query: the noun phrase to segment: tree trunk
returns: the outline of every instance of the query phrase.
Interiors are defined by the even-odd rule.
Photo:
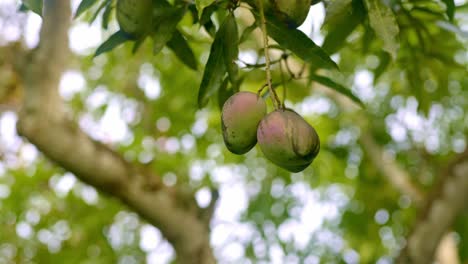
[[[70,2],[65,0],[44,0],[43,21],[40,36],[40,43],[29,61],[20,66],[25,82],[25,94],[22,108],[19,115],[18,132],[33,144],[51,160],[74,174],[81,180],[108,194],[117,197],[150,223],[157,227],[176,250],[178,263],[216,263],[209,242],[209,226],[210,216],[196,204],[193,194],[182,187],[168,187],[163,184],[159,176],[136,165],[128,162],[118,153],[106,146],[93,140],[66,116],[63,103],[58,91],[58,85],[69,55],[67,35],[71,17]]]

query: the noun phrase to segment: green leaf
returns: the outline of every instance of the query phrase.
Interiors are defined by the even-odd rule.
[[[361,54],[365,55],[370,52],[371,52],[371,48],[373,44],[374,40],[376,36],[374,31],[370,28],[368,28],[366,27],[360,41],[362,44]]]
[[[436,24],[440,27],[446,30],[454,33],[459,35],[460,36],[468,39],[468,31],[465,31],[451,23],[444,21],[437,21]]]
[[[468,11],[468,3],[464,3],[466,4],[463,4],[456,6],[456,10],[459,11]]]
[[[291,50],[294,54],[303,60],[318,67],[332,68],[339,69],[336,64],[322,48],[317,45],[306,35],[301,31],[294,28],[289,28],[282,22],[271,16],[266,16],[266,23],[268,35],[272,37],[276,42],[284,48]]]
[[[364,108],[365,106],[361,100],[351,92],[351,90],[338,83],[335,82],[331,79],[327,77],[313,74],[309,76],[309,79],[315,81],[332,89],[346,96]]]
[[[131,37],[126,33],[120,30],[118,31],[112,35],[98,47],[94,55],[94,57],[95,57],[103,53],[104,53],[108,52],[112,50],[116,47],[131,39]]]
[[[335,25],[339,23],[343,20],[342,18],[344,14],[350,14],[352,0],[343,0],[339,1],[331,1],[327,7],[326,8],[326,15],[324,21],[324,25]]]
[[[381,52],[381,53],[379,56],[379,60],[380,62],[376,69],[374,71],[374,84],[376,84],[379,78],[385,71],[389,65],[391,60],[390,61],[390,56],[385,52]]]
[[[23,2],[18,9],[19,12],[25,12],[29,11],[28,7],[27,7]]]
[[[39,15],[40,16],[42,16],[43,2],[42,0],[23,0],[22,2],[23,6],[35,13]]]
[[[455,5],[454,0],[441,0],[445,3],[446,7],[446,13],[450,21],[453,21],[454,16],[455,12]]]
[[[230,12],[225,21],[224,30],[223,42],[224,46],[223,48],[224,54],[224,60],[229,77],[229,79],[232,84],[236,83],[237,79],[238,70],[238,66],[235,61],[237,60],[239,51],[238,46],[238,33],[237,24],[234,15]]]
[[[109,22],[110,18],[111,12],[113,8],[111,4],[111,1],[108,1],[108,4],[107,4],[103,14],[102,17],[102,27],[107,30]]]
[[[155,10],[154,17],[154,24],[156,27],[153,32],[152,37],[154,42],[153,47],[153,53],[155,54],[159,53],[162,49],[172,37],[173,34],[176,30],[177,25],[182,18],[187,8],[162,7]]]
[[[88,9],[94,5],[97,1],[98,0],[82,0],[79,5],[76,12],[74,17],[75,19],[77,18]]]
[[[322,47],[328,54],[333,54],[339,50],[346,43],[346,39],[363,20],[365,16],[362,4],[359,0],[356,5],[350,1],[333,1],[327,9],[328,24],[326,24],[327,29],[328,33],[325,37]],[[343,5],[344,2],[348,2],[348,5]],[[328,12],[332,12],[333,15],[329,15]]]
[[[198,16],[201,17],[203,10],[207,7],[214,3],[217,0],[195,0],[195,2],[198,12]]]
[[[167,45],[175,54],[182,62],[192,69],[195,70],[197,69],[197,61],[194,54],[187,41],[183,36],[177,29],[173,34],[171,39],[167,42]]]
[[[210,19],[208,22],[203,25],[203,26],[208,33],[211,37],[215,37],[216,33],[216,29],[213,22]]]
[[[322,47],[326,51],[330,54],[333,54],[339,50],[346,42],[347,37],[348,37],[361,22],[361,18],[353,14],[351,14],[346,21],[342,21],[342,23],[337,26],[330,29],[324,40]]]
[[[213,96],[220,88],[227,70],[226,65],[224,61],[225,54],[224,50],[226,43],[224,43],[226,39],[227,26],[229,18],[226,18],[216,34],[214,41],[210,49],[210,53],[203,75],[201,84],[199,89],[198,98],[198,103],[199,107],[203,107],[208,102],[209,98]]]
[[[92,24],[98,16],[102,9],[107,6],[107,7],[110,6],[111,2],[111,0],[107,0],[102,2],[94,13],[92,17],[89,19],[89,23]]]
[[[141,46],[145,40],[147,38],[140,38],[136,40],[135,41],[134,45],[132,49],[132,54],[135,54]]]
[[[399,28],[394,15],[391,8],[381,2],[381,0],[365,0],[366,6],[368,13],[370,25],[373,29],[378,37],[383,41],[383,49],[389,53],[394,60],[396,58],[399,47],[398,36],[399,32]]]
[[[251,33],[251,32],[257,28],[257,25],[258,24],[254,23],[253,24],[244,29],[244,31],[243,31],[239,40],[239,44],[242,43],[247,40],[247,39]]]
[[[234,94],[234,90],[232,87],[228,87],[229,79],[230,78],[225,78],[218,91],[218,106],[221,111],[223,107],[225,102],[228,98]]]
[[[214,2],[208,6],[207,7],[203,9],[201,16],[200,14],[199,24],[202,25],[203,25],[211,21],[211,16],[216,9],[218,8],[218,4],[215,2]]]

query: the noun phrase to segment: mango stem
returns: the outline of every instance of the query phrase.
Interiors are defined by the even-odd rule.
[[[263,0],[257,0],[258,5],[260,13],[261,25],[263,40],[264,49],[265,61],[265,68],[266,72],[267,84],[271,99],[275,108],[276,109],[280,108],[282,104],[276,93],[276,92],[272,87],[271,80],[270,59],[268,49],[268,38],[266,26],[266,21],[265,17],[264,12]]]

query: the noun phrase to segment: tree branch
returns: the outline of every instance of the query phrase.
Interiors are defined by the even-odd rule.
[[[374,138],[368,132],[364,132],[361,136],[360,141],[366,152],[368,152],[368,157],[372,162],[381,172],[394,187],[402,193],[408,195],[417,205],[421,205],[424,199],[424,196],[421,190],[420,190],[409,180],[410,178],[407,172],[399,166],[395,160],[375,142]]]
[[[99,189],[120,199],[149,222],[159,228],[164,235],[175,248],[179,263],[216,263],[209,242],[209,231],[204,220],[199,218],[200,209],[197,205],[191,192],[180,188],[165,187],[157,176],[146,170],[128,162],[117,153],[108,147],[92,139],[79,129],[78,125],[66,117],[62,101],[58,92],[58,86],[61,75],[66,66],[67,60],[69,55],[67,34],[70,23],[70,1],[58,0],[44,0],[44,6],[43,23],[40,36],[42,41],[24,70],[25,92],[23,107],[19,113],[18,131],[49,158],[67,170],[73,173],[81,180]]]
[[[18,75],[18,70],[17,63],[23,58],[27,56],[28,52],[22,45],[20,42],[12,42],[14,43],[9,43],[5,46],[0,46],[0,113],[4,111],[13,111],[18,112],[20,104],[22,100],[23,90],[21,80]]]
[[[420,208],[424,206],[425,198],[422,191],[415,186],[410,180],[410,176],[407,171],[400,167],[398,163],[376,143],[372,135],[364,131],[360,139],[362,145],[368,153],[369,158],[372,162],[388,180],[392,185],[402,193],[408,195],[415,202],[416,206]],[[451,226],[446,226],[443,230],[442,234],[434,239],[436,239],[430,243],[436,243],[433,247],[429,259],[433,259],[434,251],[436,252],[436,259],[442,264],[456,264],[459,262],[457,248],[453,237],[447,232]],[[428,243],[424,240],[420,240],[421,243]]]
[[[421,264],[430,263],[438,243],[442,237],[452,225],[456,218],[468,205],[466,202],[468,199],[468,148],[455,162],[451,164],[446,171],[447,172],[442,182],[432,195],[427,204],[427,208],[423,212],[413,231],[410,235],[407,242],[407,247],[403,250],[399,259],[399,263],[410,263]]]

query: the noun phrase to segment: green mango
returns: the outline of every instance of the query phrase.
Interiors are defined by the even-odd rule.
[[[296,28],[302,24],[305,20],[308,14],[311,5],[318,1],[308,0],[262,0],[263,7],[264,7],[264,13],[273,15],[277,18],[282,21],[289,26]],[[258,0],[246,0],[247,3],[258,10]]]
[[[117,3],[116,12],[117,20],[121,30],[125,32],[134,38],[137,39],[141,38],[145,36],[150,32],[152,24],[152,0],[118,0]]]
[[[281,109],[272,112],[264,117],[261,121],[258,127],[257,134],[258,143],[265,157],[278,166],[292,172],[300,172],[310,165],[319,152],[320,148],[320,141],[315,129],[306,122],[300,115],[293,111],[288,109]]]
[[[223,136],[224,142],[229,151],[235,154],[242,154],[246,153],[256,145],[257,139],[257,128],[260,121],[266,114],[266,104],[264,99],[255,93],[243,91],[236,93],[230,97],[226,101],[223,106],[221,119]]]
[[[274,8],[279,14],[280,19],[281,19],[289,25],[293,25],[293,26],[297,27],[304,23],[309,11],[310,7],[312,3],[312,0],[274,0],[273,3]]]

